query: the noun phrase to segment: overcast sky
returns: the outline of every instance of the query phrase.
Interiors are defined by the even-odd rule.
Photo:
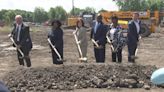
[[[72,9],[72,0],[0,0],[0,10],[3,9],[18,9],[30,11],[34,11],[34,8],[37,7],[42,7],[47,11],[48,11],[50,7],[55,7],[60,5],[61,6],[68,12]],[[79,8],[92,7],[96,9],[96,11],[98,11],[102,9],[102,8],[110,11],[112,10],[115,11],[113,10],[118,10],[118,8],[113,0],[74,0],[74,6]]]

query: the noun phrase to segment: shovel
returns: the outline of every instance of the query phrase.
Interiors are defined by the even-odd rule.
[[[20,52],[21,56],[20,58],[24,58],[25,57],[24,54],[20,48],[18,48],[16,49]],[[9,36],[9,37],[13,44],[17,47],[17,45],[14,40],[12,36]]]
[[[82,61],[87,61],[87,58],[85,57],[83,57],[82,53],[79,42],[77,37],[76,32],[73,32],[74,37],[77,45],[78,51],[80,55],[80,56],[79,60]]]
[[[93,39],[90,40],[92,41],[94,45],[96,45],[97,48],[101,48],[100,47],[97,42]]]
[[[110,43],[110,46],[112,50],[112,52],[116,52],[114,49],[114,48],[108,36],[106,36],[108,43]]]
[[[63,58],[62,60],[61,56],[54,45],[52,43],[50,39],[49,38],[47,39],[50,45],[53,49],[59,58],[58,61],[63,61]]]
[[[140,35],[139,38],[139,42],[138,40],[139,44],[136,49],[134,58],[137,59],[138,59],[138,58],[137,54],[139,49],[137,48],[139,48],[141,39],[142,39]]]

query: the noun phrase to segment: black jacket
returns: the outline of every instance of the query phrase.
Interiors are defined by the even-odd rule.
[[[96,24],[96,22],[94,22],[92,26],[91,34],[91,38],[95,40],[96,42],[98,39],[98,44],[101,45],[103,45],[103,47],[106,43],[106,39],[107,27],[101,22],[98,28],[97,29],[96,33],[94,32],[94,28]]]
[[[63,30],[60,28],[56,28],[58,29],[52,30],[48,33],[48,39],[49,37],[53,45],[55,45],[56,48],[63,48]]]
[[[133,20],[129,22],[128,27],[128,43],[132,44],[136,44],[138,41],[139,36],[140,32],[139,30],[139,34],[137,31],[137,28]],[[141,24],[141,23],[140,21],[139,24],[140,26]],[[141,26],[140,27],[140,31],[141,30]]]
[[[25,49],[31,50],[32,48],[32,42],[29,31],[29,26],[28,26],[23,23],[21,26],[20,34],[20,38],[18,42],[17,39],[18,32],[16,30],[16,24],[14,24],[14,27],[11,33],[13,36],[13,38],[17,45],[21,45],[22,48],[27,48]]]

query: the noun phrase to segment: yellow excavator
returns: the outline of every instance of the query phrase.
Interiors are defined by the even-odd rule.
[[[86,27],[90,27],[92,23],[95,18],[95,14],[93,13],[86,12],[82,12],[81,15],[77,16],[72,16],[67,19],[67,28],[75,28],[77,20],[79,19],[83,19],[85,26]]]
[[[139,11],[140,18],[142,22],[143,23],[141,27],[142,35],[146,37],[150,35],[151,33],[155,32],[155,31],[157,28],[158,27],[160,18],[163,17],[164,13],[162,12],[156,11],[152,12],[148,10],[146,11]],[[107,25],[110,24],[110,17],[114,15],[118,17],[119,19],[118,23],[122,26],[123,29],[127,29],[128,27],[128,21],[132,19],[132,17],[133,11],[107,11],[99,13],[102,15],[103,19],[103,23]]]

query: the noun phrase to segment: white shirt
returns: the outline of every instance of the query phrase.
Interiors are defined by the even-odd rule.
[[[135,21],[134,22],[137,29],[137,33],[139,33],[140,29],[139,20]]]
[[[18,32],[17,37],[17,41],[20,41],[20,33],[22,24],[18,25],[18,23],[16,27],[16,32],[18,28],[18,31],[17,34]]]

